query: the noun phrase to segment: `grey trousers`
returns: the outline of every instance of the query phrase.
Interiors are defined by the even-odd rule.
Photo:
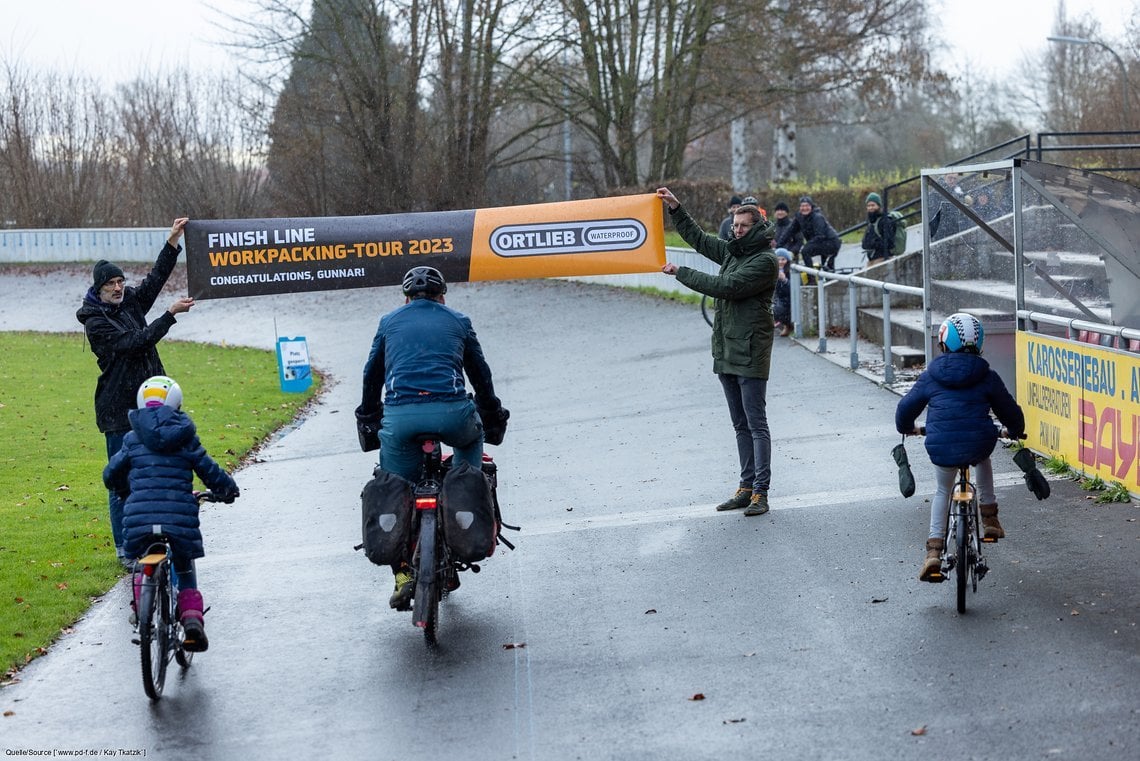
[[[771,439],[766,414],[766,380],[725,374],[719,376],[723,387],[735,434],[741,468],[740,487],[766,493],[769,489],[771,477]]]

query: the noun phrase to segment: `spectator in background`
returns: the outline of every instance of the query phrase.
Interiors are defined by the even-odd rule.
[[[172,272],[181,249],[179,242],[189,218],[177,218],[174,222],[167,240],[149,274],[137,287],[128,286],[121,268],[105,259],[97,262],[93,270],[93,282],[76,314],[78,321],[83,324],[87,341],[96,356],[100,373],[94,395],[96,425],[105,436],[108,461],[120,450],[125,435],[131,428],[127,413],[135,408],[137,390],[149,377],[166,375],[156,345],[175,323],[175,315],[190,311],[194,303],[192,297],[177,298],[165,312],[148,325],[146,317]],[[109,490],[110,525],[117,555],[124,566],[129,566],[131,559],[124,553],[123,502],[113,490]]]
[[[775,205],[773,215],[777,238],[791,225],[790,210],[787,204],[783,201],[779,201]],[[797,235],[791,240],[787,241],[785,247],[793,256],[791,261],[798,261],[798,255],[803,244],[802,236]]]
[[[775,250],[778,266],[778,275],[773,298],[773,316],[781,337],[786,337],[791,333],[794,327],[791,314],[791,299],[790,294],[792,273],[790,267],[793,255],[788,249],[780,248]]]
[[[883,212],[881,197],[876,193],[872,192],[866,197],[867,225],[862,242],[862,248],[869,264],[888,259],[895,253],[893,249],[897,223],[896,220]]]
[[[841,244],[840,238],[811,197],[806,195],[800,198],[799,210],[780,237],[776,239],[776,246],[785,248],[798,237],[802,237],[804,242],[800,250],[804,265],[816,268],[814,257],[820,257],[820,268],[833,272],[835,258],[839,251]]]
[[[719,237],[723,240],[732,240],[733,236],[732,228],[734,215],[736,211],[742,204],[742,198],[738,195],[733,195],[730,199],[728,205],[728,214],[721,222],[719,228]]]

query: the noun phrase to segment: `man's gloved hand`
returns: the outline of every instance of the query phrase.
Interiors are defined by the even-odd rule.
[[[382,416],[382,407],[375,412],[367,413],[363,411],[363,406],[358,406],[355,411],[356,423],[359,443],[362,451],[367,452],[380,449],[379,434]]]
[[[891,454],[896,463],[899,467],[899,484],[900,492],[904,498],[908,498],[914,494],[916,486],[907,455],[904,444],[900,443],[893,448]]]
[[[1025,481],[1028,489],[1040,500],[1044,500],[1050,496],[1050,488],[1049,483],[1042,473],[1037,469],[1035,456],[1029,449],[1023,448],[1015,453],[1013,457],[1014,462],[1025,474]]]
[[[230,492],[223,497],[222,502],[226,504],[232,504],[240,495],[240,489],[236,487]]]
[[[492,445],[500,445],[504,438],[508,420],[510,416],[509,410],[499,405],[495,407],[479,408],[478,413],[483,424],[484,432],[484,443]]]

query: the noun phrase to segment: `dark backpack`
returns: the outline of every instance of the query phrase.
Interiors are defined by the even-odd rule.
[[[896,210],[888,212],[887,216],[889,216],[895,221],[895,230],[893,247],[891,250],[891,255],[896,256],[905,253],[907,244],[907,227],[902,213]],[[875,233],[882,237],[879,227],[879,221],[876,219],[875,228]]]
[[[378,565],[391,565],[402,560],[409,542],[413,511],[413,484],[400,476],[384,470],[378,466],[374,469],[373,477],[362,489],[362,532],[363,544],[366,555],[371,562]]]
[[[499,532],[499,523],[491,481],[484,472],[460,461],[454,462],[442,481],[439,503],[439,507],[442,518],[444,539],[454,559],[467,563],[480,561],[493,554]]]

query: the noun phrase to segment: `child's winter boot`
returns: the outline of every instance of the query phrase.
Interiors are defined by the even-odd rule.
[[[196,589],[181,589],[178,594],[178,606],[181,624],[184,630],[183,648],[189,652],[205,652],[209,646],[204,627],[204,611],[202,594]]]
[[[926,541],[926,554],[918,580],[936,583],[942,582],[944,578],[941,569],[941,554],[944,547],[944,540],[940,538],[931,538]]]
[[[988,542],[996,542],[997,540],[1005,537],[1005,533],[997,517],[998,510],[998,506],[995,502],[994,504],[983,504],[979,505],[983,530],[983,541]]]

